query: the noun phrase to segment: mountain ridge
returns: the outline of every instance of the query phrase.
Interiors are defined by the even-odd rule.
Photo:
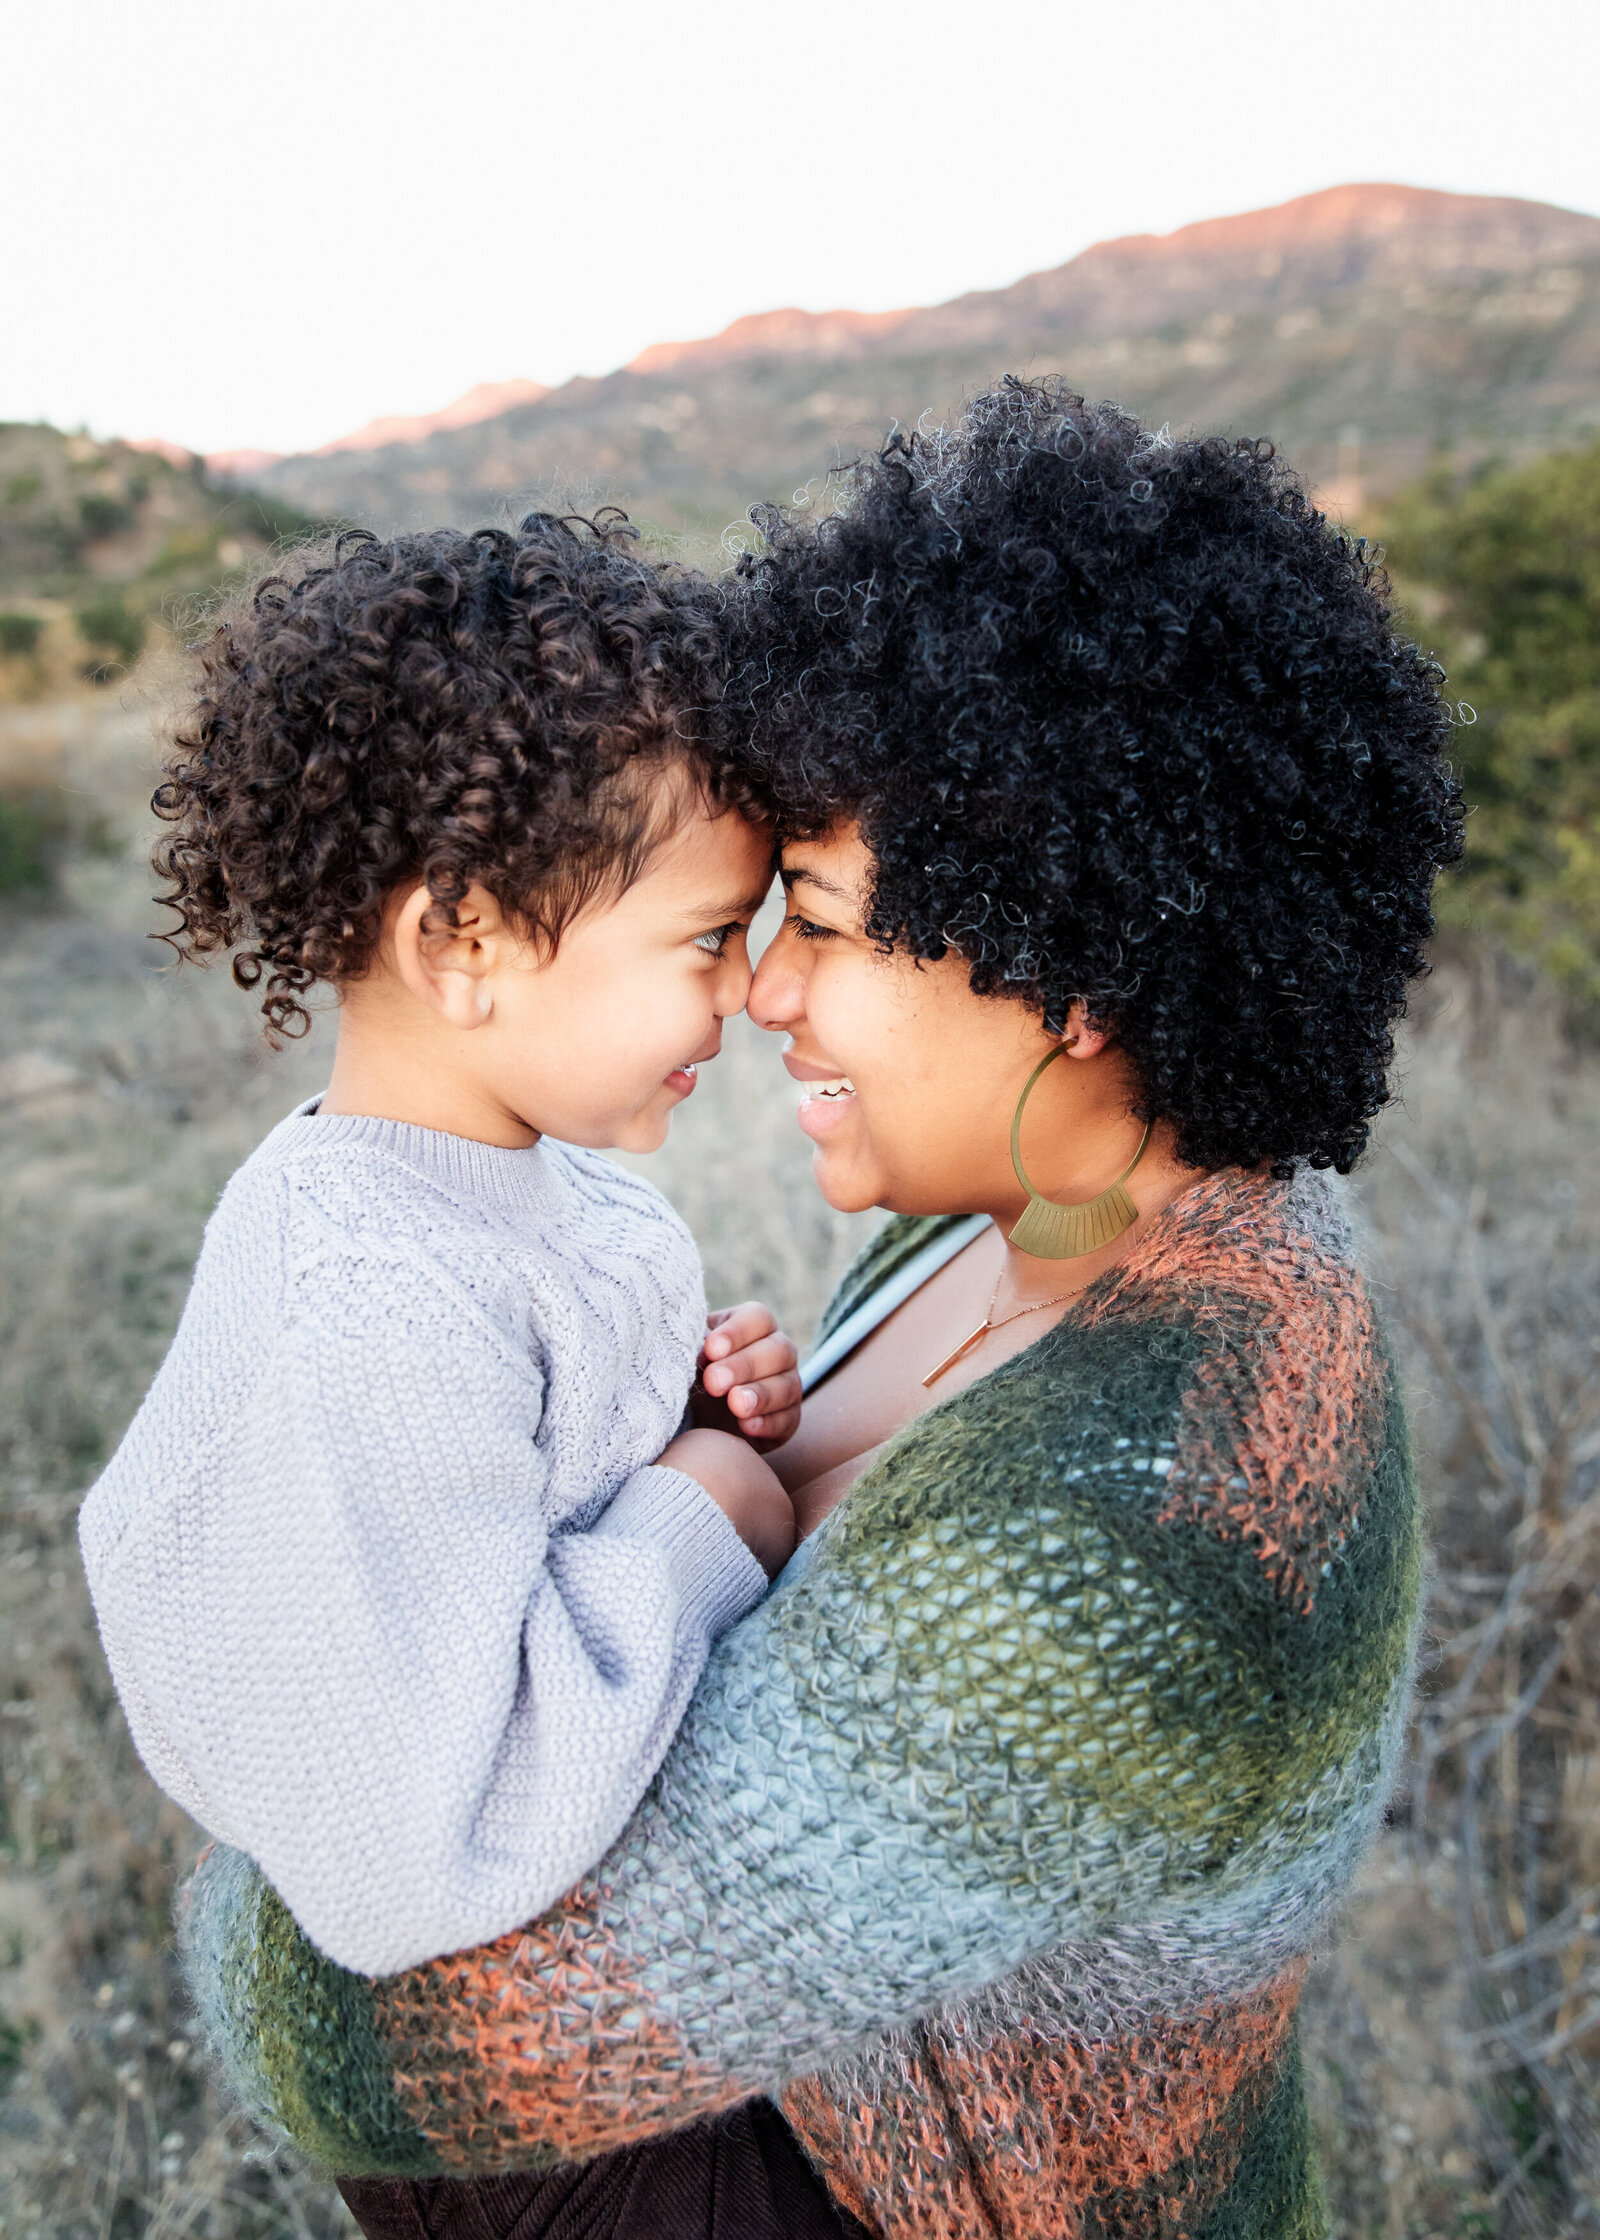
[[[1389,184],[1358,183],[1324,190],[1256,211],[1193,223],[1169,233],[1121,236],[1091,246],[1061,266],[1029,274],[1002,288],[967,292],[939,306],[873,313],[837,309],[818,314],[788,308],[742,317],[714,337],[651,346],[621,370],[646,373],[773,352],[844,359],[892,335],[901,349],[944,345],[953,333],[1001,338],[1012,323],[1003,307],[1047,308],[1057,320],[1066,306],[1104,318],[1112,311],[1100,275],[1147,272],[1185,257],[1271,259],[1274,278],[1282,269],[1286,251],[1321,244],[1342,249],[1347,279],[1353,244],[1392,244],[1426,211],[1435,272],[1521,272],[1535,267],[1551,247],[1551,220],[1567,220],[1573,255],[1600,257],[1600,218],[1516,198],[1475,197]],[[1126,325],[1125,297],[1117,297],[1122,325]]]
[[[522,378],[479,383],[443,407],[431,413],[382,415],[353,431],[303,455],[322,459],[348,451],[365,451],[424,441],[431,434],[446,429],[469,426],[525,404],[537,402],[550,393],[549,386]],[[243,449],[204,454],[204,467],[212,474],[247,478],[291,455],[247,446]],[[161,451],[170,459],[177,447],[150,440],[144,448]]]
[[[758,499],[787,499],[888,428],[944,412],[1006,370],[1056,373],[1153,421],[1271,436],[1342,511],[1354,512],[1439,459],[1523,456],[1600,431],[1600,218],[1529,201],[1360,182],[1160,235],[1133,235],[1095,245],[1061,266],[934,306],[876,313],[782,309],[745,316],[715,336],[653,345],[612,375],[578,378],[505,410],[447,424],[452,406],[413,441],[331,446],[264,465],[252,478],[306,509],[379,525],[502,518],[519,504],[580,498],[622,502],[655,527],[703,541]]]

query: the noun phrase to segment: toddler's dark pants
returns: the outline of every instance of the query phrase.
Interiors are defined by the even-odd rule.
[[[775,2104],[757,2099],[711,2122],[547,2174],[474,2179],[346,2180],[339,2190],[368,2240],[870,2240],[863,2227],[832,2201]]]

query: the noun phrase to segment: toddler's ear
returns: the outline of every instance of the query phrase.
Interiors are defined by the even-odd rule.
[[[388,929],[396,967],[408,990],[452,1026],[467,1032],[486,1023],[494,1013],[492,978],[508,930],[498,903],[485,889],[473,885],[457,906],[453,925],[424,884],[420,882],[399,900]]]

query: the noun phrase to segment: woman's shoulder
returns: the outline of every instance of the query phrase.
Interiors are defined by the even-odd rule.
[[[946,1528],[989,1528],[1009,1503],[1019,1543],[1027,1542],[1041,1506],[1095,1515],[1127,1554],[1177,1576],[1232,1573],[1252,1603],[1260,1591],[1287,1613],[1307,1614],[1373,1562],[1399,1561],[1410,1597],[1417,1522],[1414,1477],[1394,1364],[1373,1309],[1335,1186],[1316,1173],[1286,1183],[1233,1172],[1208,1176],[1157,1218],[1128,1258],[1095,1283],[1046,1336],[899,1433],[885,1466],[863,1480],[841,1521],[841,1540],[870,1526],[886,1496],[885,1520],[900,1525],[896,1488],[925,1525],[947,1508]]]
[[[902,1429],[817,1537],[815,1556],[790,1592],[773,1597],[770,1624],[828,1657],[827,1687],[852,1657],[871,1701],[892,1701],[894,1728],[923,1742],[949,1720],[956,1759],[949,1792],[967,1803],[996,1781],[997,1753],[1026,1771],[1035,1851],[1050,1819],[1044,1789],[1060,1793],[1063,1874],[1079,1871],[1082,1833],[1074,1798],[1162,1829],[1212,1872],[1242,1844],[1273,1844],[1313,1793],[1324,1802],[1287,1848],[1318,1832],[1357,1841],[1403,1713],[1421,1585],[1420,1510],[1393,1372],[1349,1256],[1348,1236],[1320,1179],[1305,1186],[1211,1179],[1133,1265],[1034,1344]]]
[[[1203,1177],[1156,1217],[1126,1257],[1088,1288],[1068,1318],[1082,1328],[1181,1319],[1213,1346],[1241,1340],[1255,1347],[1268,1331],[1318,1337],[1318,1343],[1348,1343],[1371,1322],[1371,1305],[1340,1188],[1325,1174],[1302,1168],[1291,1181],[1226,1168]]]

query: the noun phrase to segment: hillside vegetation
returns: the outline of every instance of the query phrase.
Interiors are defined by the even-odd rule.
[[[411,443],[285,459],[260,469],[261,485],[303,507],[382,525],[496,520],[510,507],[567,489],[622,503],[643,520],[710,545],[757,500],[786,500],[840,459],[879,442],[890,423],[943,414],[1004,371],[1059,372],[1092,397],[1111,396],[1151,423],[1269,435],[1348,517],[1421,476],[1443,455],[1461,469],[1498,455],[1516,461],[1600,434],[1600,220],[1539,204],[1354,185],[1169,235],[1105,243],[1051,271],[931,309],[881,314],[779,312],[746,320],[708,341],[660,345],[609,377],[573,381],[522,407]]]
[[[1461,484],[1444,472],[1396,502],[1384,524],[1389,557],[1446,661],[1452,694],[1464,700],[1456,747],[1470,808],[1464,872],[1441,888],[1441,912],[1447,923],[1482,926],[1545,967],[1589,1015],[1600,1009],[1600,443],[1579,454],[1555,454],[1520,470],[1486,473]]]
[[[107,683],[134,666],[155,622],[175,619],[185,605],[280,541],[309,531],[311,519],[291,502],[213,482],[198,458],[185,463],[121,441],[101,442],[43,424],[0,424],[0,702],[26,701],[78,680]]]
[[[213,481],[199,459],[181,461],[119,441],[102,443],[43,424],[0,424],[0,713],[16,711],[0,732],[0,897],[41,898],[51,891],[70,845],[103,848],[111,843],[106,802],[62,782],[52,706],[88,686],[104,689],[126,680],[148,647],[170,637],[219,585],[258,564],[264,552],[317,526],[292,503]]]

